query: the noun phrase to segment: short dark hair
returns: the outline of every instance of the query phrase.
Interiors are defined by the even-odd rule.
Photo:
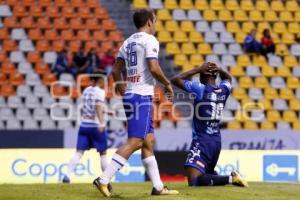
[[[102,81],[106,75],[107,74],[103,71],[100,71],[100,70],[96,72],[91,75],[90,78],[92,81],[96,82],[101,79]]]
[[[138,29],[146,25],[147,21],[150,19],[152,22],[154,18],[153,13],[154,15],[154,11],[150,9],[137,9],[139,10],[135,10],[133,16],[133,20],[136,27]]]

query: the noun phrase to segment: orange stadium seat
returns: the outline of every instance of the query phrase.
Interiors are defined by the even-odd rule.
[[[3,40],[11,38],[10,37],[8,30],[5,28],[0,28],[0,40]]]
[[[116,26],[114,21],[110,19],[106,19],[102,21],[102,26],[104,30],[109,31],[116,30]]]
[[[14,6],[18,4],[18,0],[6,0],[5,3],[11,6]]]
[[[36,48],[37,50],[43,52],[48,51],[52,48],[51,47],[48,41],[46,40],[38,40],[36,44]]]
[[[70,5],[74,7],[85,7],[85,5],[83,1],[84,0],[70,0]]]
[[[29,12],[30,16],[35,17],[41,17],[43,16],[43,12],[41,7],[38,5],[31,5],[30,8]]]
[[[54,82],[57,80],[56,75],[51,73],[47,73],[49,74],[44,74],[43,77],[43,81],[42,79],[43,84],[49,86]]]
[[[80,18],[72,18],[70,21],[70,28],[74,30],[84,29],[85,27],[83,24],[82,19]]]
[[[64,7],[69,5],[68,2],[68,0],[55,0],[55,3],[54,4],[59,7]]]
[[[50,22],[48,17],[40,17],[39,19],[38,17],[37,23],[37,27],[41,28],[42,29],[48,29],[52,28],[52,24]]]
[[[87,18],[91,18],[92,17],[90,9],[91,8],[85,7],[81,8],[80,8],[78,12],[78,16],[84,19]]]
[[[19,26],[19,24],[16,17],[12,16],[4,18],[4,26],[7,28],[18,28]]]
[[[90,32],[87,30],[79,30],[77,33],[76,38],[77,40],[86,41],[90,40],[91,39]]]
[[[75,40],[76,41],[71,41],[69,45],[69,50],[72,52],[76,52],[80,49],[81,45],[81,41]]]
[[[3,47],[2,45],[3,50],[8,51],[14,51],[18,49],[16,42],[16,41],[8,39],[7,40],[3,40],[3,45],[2,43]]]
[[[90,50],[95,48],[96,50],[97,48],[99,45],[98,46],[98,41],[92,40],[91,41],[87,41],[85,44],[85,49],[86,51],[90,51]]]
[[[76,17],[76,13],[74,12],[74,8],[73,7],[65,6],[67,7],[63,7],[62,10],[62,16],[66,18],[71,18]]]
[[[35,23],[32,17],[30,16],[26,17],[23,17],[20,22],[21,26],[26,29],[36,28],[35,27]]]
[[[39,4],[43,7],[47,7],[51,5],[52,4],[52,0],[39,0]]]
[[[68,29],[67,30],[63,30],[60,35],[60,37],[62,40],[69,41],[74,40],[75,36],[74,37],[74,32],[72,30]]]
[[[46,30],[44,35],[44,39],[49,40],[55,40],[59,39],[57,31],[54,29],[49,29],[47,30]]]
[[[25,80],[24,82],[24,78],[23,75],[18,73],[13,73],[15,74],[11,74],[10,77],[10,83],[14,86],[18,86],[24,84]]]
[[[51,17],[49,18],[53,18],[60,17],[60,13],[58,7],[57,7],[54,5],[47,7],[46,10],[46,16]]]
[[[17,17],[23,17],[27,16],[26,8],[20,4],[16,5],[13,7],[13,15]]]
[[[28,52],[27,56],[27,60],[31,63],[36,63],[41,61],[41,58],[39,52],[35,51],[32,51]]]
[[[29,38],[32,40],[41,40],[43,37],[42,33],[40,29],[30,29],[28,33]]]
[[[86,6],[90,7],[91,8],[95,8],[99,7],[100,4],[98,0],[86,0]]]
[[[63,40],[55,40],[54,42],[53,40],[52,49],[53,51],[58,52],[62,51],[66,46],[66,42]]]
[[[7,84],[7,78],[6,74],[0,73],[0,86],[6,84]]]
[[[111,49],[113,49],[114,46],[113,45],[112,41],[104,41],[106,42],[102,42],[101,45],[101,49],[102,53],[106,52]]]
[[[59,97],[66,96],[67,94],[67,93],[64,87],[60,85],[56,84],[51,87],[52,94],[51,92],[52,97]]]
[[[108,14],[107,10],[105,8],[101,7],[97,7],[94,12],[95,17],[97,17],[99,19],[107,19],[109,17]]]
[[[55,18],[54,21],[53,25],[55,29],[61,30],[62,29],[67,29],[69,28],[69,24],[67,23],[65,18],[61,17],[62,18]]]
[[[7,58],[8,60],[7,55],[5,51],[1,51],[0,49],[0,63],[1,63],[7,60]],[[1,68],[0,70],[1,72]]]
[[[15,68],[14,64],[13,64],[10,62],[6,62],[8,61],[4,62],[1,64],[2,73],[7,74],[12,74],[16,72],[16,68]]]
[[[93,34],[93,39],[99,41],[107,41],[108,39],[107,35],[106,35],[105,31],[101,30],[97,30],[99,31],[94,31]]]
[[[4,84],[6,85],[2,85],[0,92],[0,96],[6,97],[13,96],[16,94],[14,87],[10,84]]]
[[[50,69],[49,69],[48,65],[42,62],[38,62],[37,64],[36,62],[35,68],[35,72],[39,74],[40,75],[45,75],[49,73],[50,73]]]
[[[99,30],[101,27],[101,23],[98,22],[100,21],[96,18],[89,18],[91,19],[87,19],[86,22],[86,27],[90,30]]]
[[[119,42],[123,41],[123,37],[121,32],[119,31],[110,31],[109,34],[109,40]]]

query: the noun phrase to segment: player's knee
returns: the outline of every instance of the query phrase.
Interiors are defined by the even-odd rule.
[[[143,140],[141,139],[131,139],[133,140],[129,140],[128,142],[131,147],[135,150],[138,150],[142,148],[143,144]]]

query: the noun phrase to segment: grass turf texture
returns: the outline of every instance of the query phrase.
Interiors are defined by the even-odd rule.
[[[300,184],[278,183],[250,183],[250,188],[243,188],[230,186],[210,187],[197,187],[191,188],[187,187],[185,183],[166,183],[170,188],[179,190],[181,195],[173,196],[150,196],[151,185],[150,183],[130,184],[125,184],[113,184],[115,197],[110,198],[114,200],[142,200],[146,199],[163,200],[200,200],[198,199],[207,200],[253,200],[300,200]],[[0,186],[0,200],[86,200],[106,199],[90,184],[36,184],[18,185],[4,184]]]

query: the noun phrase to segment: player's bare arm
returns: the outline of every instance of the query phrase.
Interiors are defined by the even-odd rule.
[[[148,60],[148,64],[147,62],[150,71],[154,78],[164,85],[166,93],[167,93],[167,97],[171,100],[173,99],[173,89],[170,82],[165,76],[161,69],[160,64],[159,66],[158,60],[154,59]]]
[[[124,81],[123,80],[122,75],[122,71],[125,67],[125,61],[122,59],[117,59],[115,64],[113,70],[112,74],[115,82],[117,82],[119,84],[116,84],[116,92],[117,92],[121,95],[123,95],[125,91],[126,87],[126,85],[122,83],[119,83],[118,82]]]
[[[99,122],[99,128],[100,132],[103,132],[105,127],[104,112],[103,106],[99,103],[97,103],[95,107],[96,108],[96,112]]]
[[[184,72],[176,76],[171,79],[172,84],[173,84],[179,88],[182,89],[184,89],[184,80],[188,79],[193,76],[200,73],[207,73],[209,68],[211,68],[211,63],[205,63],[203,64],[197,68],[195,68],[191,70]]]

